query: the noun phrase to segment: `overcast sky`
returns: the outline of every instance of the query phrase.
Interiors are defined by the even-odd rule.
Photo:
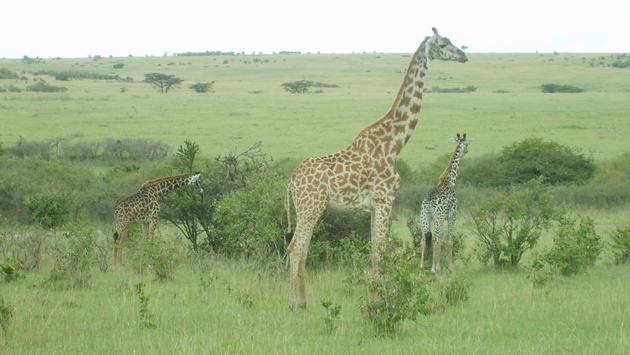
[[[68,58],[92,55],[111,56],[158,56],[182,52],[223,51],[266,53],[289,51],[332,53],[379,52],[409,53],[415,50],[424,37],[432,34],[431,28],[435,27],[457,46],[467,45],[469,52],[603,52],[630,53],[630,0],[530,0],[526,1],[462,0],[365,0],[358,1],[330,0],[198,0],[154,1],[136,0],[28,0],[24,1],[12,0],[1,5],[0,57],[8,58],[35,57],[46,58],[57,57]]]

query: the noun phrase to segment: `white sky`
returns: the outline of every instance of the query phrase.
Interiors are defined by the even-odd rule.
[[[184,52],[223,51],[266,53],[289,51],[332,53],[379,52],[409,53],[415,50],[424,37],[432,34],[431,27],[435,27],[458,46],[467,45],[469,52],[630,52],[630,0],[531,0],[527,1],[491,0],[310,0],[179,0],[175,1],[117,0],[13,0],[1,5],[0,58],[49,57],[126,56],[160,55]]]

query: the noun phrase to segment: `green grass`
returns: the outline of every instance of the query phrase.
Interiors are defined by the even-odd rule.
[[[627,320],[630,315],[630,306],[627,296],[630,273],[629,267],[601,266],[585,275],[569,278],[549,289],[533,289],[524,272],[500,272],[489,270],[460,268],[462,277],[473,280],[469,301],[443,312],[420,317],[416,322],[406,321],[401,333],[393,338],[375,336],[359,314],[358,305],[361,289],[352,290],[343,282],[349,271],[341,269],[316,271],[309,274],[310,309],[306,311],[290,311],[286,304],[288,280],[285,274],[261,272],[253,265],[237,261],[212,260],[210,269],[203,274],[193,273],[188,265],[181,266],[174,281],[163,283],[153,281],[149,275],[137,276],[125,268],[106,274],[94,272],[93,287],[84,291],[51,291],[38,285],[38,274],[31,275],[27,280],[3,286],[3,298],[16,307],[13,321],[1,349],[7,354],[59,353],[74,354],[206,354],[210,353],[285,354],[394,354],[406,352],[433,354],[506,354],[624,354],[630,350],[630,338]],[[149,296],[148,307],[156,328],[142,328],[139,312],[140,304],[133,286],[139,282],[145,282],[145,295]],[[320,299],[329,299],[342,306],[334,333],[327,335],[324,322],[325,310],[320,304]]]
[[[278,55],[260,56],[146,57],[47,60],[39,64],[25,64],[18,60],[0,59],[0,66],[25,75],[29,80],[0,80],[0,86],[16,85],[23,88],[33,83],[34,76],[27,73],[41,70],[80,71],[134,78],[134,82],[96,80],[55,81],[53,77],[43,76],[50,84],[68,87],[68,91],[62,94],[0,92],[0,140],[7,146],[14,144],[21,136],[28,140],[42,140],[60,137],[93,140],[128,137],[157,139],[176,147],[188,139],[197,142],[203,155],[215,156],[262,141],[266,153],[274,158],[319,156],[344,149],[362,128],[382,116],[392,104],[410,57],[403,54],[322,54]],[[630,121],[626,117],[630,107],[630,70],[605,66],[588,66],[592,57],[599,62],[601,55],[585,54],[472,54],[466,64],[433,62],[426,80],[426,87],[479,87],[473,94],[426,94],[418,126],[410,142],[400,155],[416,168],[451,150],[450,137],[465,131],[476,142],[470,154],[481,154],[496,151],[516,141],[534,136],[551,139],[593,154],[596,160],[614,158],[621,150],[622,134],[630,130]],[[140,80],[149,72],[160,72],[184,78],[182,87],[168,94],[161,94]],[[282,89],[281,84],[302,79],[339,85],[339,88],[323,88],[321,94],[289,94]],[[584,88],[587,92],[576,94],[543,94],[539,86],[545,83],[573,85]],[[198,81],[215,81],[215,93],[198,94],[186,87]],[[122,69],[112,69],[115,63],[125,63]],[[253,62],[252,57],[260,57],[263,61]],[[492,93],[498,90],[508,91],[501,94]]]

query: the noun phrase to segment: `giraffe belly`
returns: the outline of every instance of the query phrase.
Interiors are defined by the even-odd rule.
[[[327,207],[333,210],[343,212],[368,211],[372,211],[373,207],[373,200],[370,194],[365,193],[357,196],[333,196],[329,199]]]

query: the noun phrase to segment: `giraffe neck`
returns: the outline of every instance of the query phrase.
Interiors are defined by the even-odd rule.
[[[376,140],[375,145],[379,146],[383,151],[384,155],[391,157],[395,161],[397,157],[410,138],[416,126],[421,107],[424,83],[424,78],[428,70],[430,61],[427,51],[427,41],[430,39],[427,37],[420,45],[411,60],[402,84],[391,108],[383,117],[370,125],[360,132],[356,139],[367,135]]]
[[[154,195],[160,196],[164,194],[169,191],[173,190],[179,187],[186,185],[188,182],[190,174],[185,174],[181,175],[154,180],[146,183],[142,186],[142,189],[148,189],[152,191]]]
[[[452,156],[449,164],[441,176],[440,180],[438,185],[454,187],[456,182],[461,154],[460,144],[458,144],[455,151]]]

